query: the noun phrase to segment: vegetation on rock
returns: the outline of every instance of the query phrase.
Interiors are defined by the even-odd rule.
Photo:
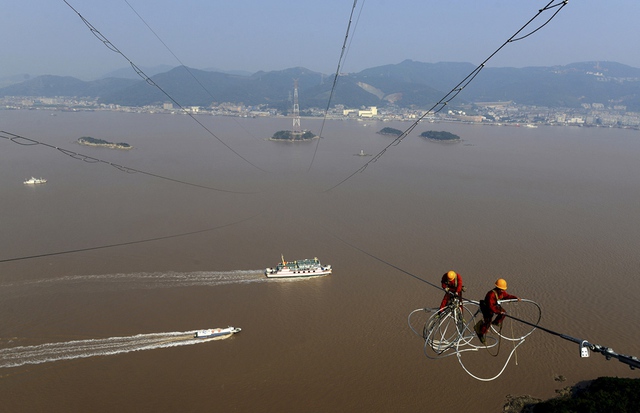
[[[309,131],[300,132],[286,131],[277,131],[269,140],[284,141],[304,141],[313,139],[317,137],[316,135]]]
[[[377,132],[378,134],[387,135],[400,136],[403,132],[400,130],[394,128],[388,127],[386,127]]]
[[[132,146],[127,143],[122,142],[118,143],[115,143],[104,140],[85,136],[78,139],[78,143],[87,145],[96,146],[101,146],[117,148],[122,149],[130,149]]]
[[[444,131],[426,131],[422,133],[421,132],[420,136],[429,139],[440,141],[459,141],[460,137],[452,133]]]

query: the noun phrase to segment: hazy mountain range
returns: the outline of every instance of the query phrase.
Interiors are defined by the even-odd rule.
[[[0,88],[0,96],[69,96],[97,98],[102,103],[136,106],[159,104],[170,101],[166,93],[183,106],[208,106],[214,103],[228,102],[249,105],[265,104],[283,110],[291,107],[294,79],[298,80],[300,110],[311,107],[325,108],[334,82],[334,74],[324,74],[299,67],[284,70],[247,74],[242,72],[228,73],[212,70],[199,70],[181,66],[176,68],[162,67],[147,71],[143,70],[165,93],[136,76],[133,70],[113,72],[103,79],[85,82],[72,77],[46,75],[30,78]],[[458,95],[453,103],[492,101],[513,101],[519,104],[553,107],[579,107],[583,103],[601,103],[606,106],[623,105],[630,111],[640,111],[640,69],[613,62],[581,62],[564,66],[511,68],[484,68],[468,86]],[[357,73],[340,74],[330,104],[342,104],[348,107],[375,106],[382,107],[390,105],[421,108],[430,107],[469,75],[477,67],[470,63],[426,63],[407,60],[400,63],[366,69]]]

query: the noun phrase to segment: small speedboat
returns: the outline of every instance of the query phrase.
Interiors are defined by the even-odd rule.
[[[212,338],[221,336],[234,334],[240,332],[242,328],[232,327],[230,326],[226,328],[219,328],[200,330],[195,331],[194,338]]]

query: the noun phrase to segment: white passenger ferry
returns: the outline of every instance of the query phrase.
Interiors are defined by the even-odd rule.
[[[277,264],[275,268],[266,268],[265,275],[270,278],[281,278],[302,277],[319,276],[331,274],[332,270],[331,265],[322,265],[317,257],[311,259],[307,259],[292,261],[285,261],[283,256],[281,256],[281,262]]]

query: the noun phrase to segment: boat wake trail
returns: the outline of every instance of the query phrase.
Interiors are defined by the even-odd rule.
[[[261,282],[266,282],[268,278],[264,277],[264,270],[235,270],[237,271],[214,272],[210,271],[188,272],[154,272],[124,273],[93,275],[77,275],[35,280],[27,280],[0,285],[0,287],[40,286],[63,285],[85,286],[86,288],[111,289],[140,289],[163,288],[197,286],[215,286],[229,284],[237,284]]]
[[[190,345],[229,338],[233,334],[203,339],[194,339],[194,331],[188,332],[175,332],[143,334],[125,337],[114,337],[102,339],[91,339],[27,346],[0,349],[0,368],[8,368],[21,366],[27,364],[39,364],[57,361],[119,354],[137,351]]]

